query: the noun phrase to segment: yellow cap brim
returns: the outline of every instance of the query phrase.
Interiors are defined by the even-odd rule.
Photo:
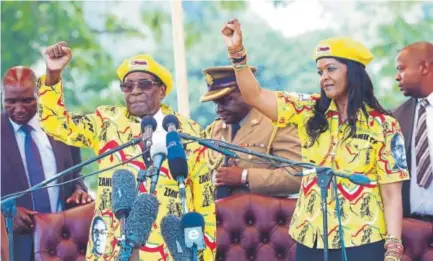
[[[223,89],[210,91],[205,94],[205,95],[201,97],[200,102],[206,102],[215,100],[225,96],[235,89],[237,87],[228,87]]]

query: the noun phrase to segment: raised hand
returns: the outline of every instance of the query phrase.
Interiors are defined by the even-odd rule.
[[[57,72],[61,72],[67,64],[68,64],[72,57],[71,49],[67,47],[67,43],[63,41],[58,43],[54,45],[48,47],[44,52],[44,58],[46,63],[47,71]]]
[[[238,20],[237,19],[233,19],[233,20],[227,22],[221,30],[222,36],[228,48],[229,52],[233,53],[237,52],[241,50],[243,46],[242,43],[242,35],[241,26]]]

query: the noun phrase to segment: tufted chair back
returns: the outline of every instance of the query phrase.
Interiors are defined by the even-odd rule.
[[[94,211],[94,203],[89,204],[77,207],[59,213],[41,214],[34,215],[34,232],[33,237],[34,241],[35,261],[44,261],[55,260],[72,261],[85,260],[85,256],[88,239],[89,230]]]
[[[252,194],[242,194],[223,199],[218,201],[216,209],[217,235],[217,250],[216,261],[271,260],[294,260],[295,254],[295,243],[289,235],[288,230],[292,214],[295,207],[295,199],[281,199]]]
[[[217,248],[216,261],[263,261],[267,260],[290,261],[294,260],[296,244],[288,234],[289,223],[295,207],[295,199],[289,199],[273,198],[260,195],[248,194],[244,194],[234,196],[217,201],[216,209],[217,231]],[[433,224],[409,218],[403,219],[403,230],[402,237],[405,251],[401,261],[433,261]]]

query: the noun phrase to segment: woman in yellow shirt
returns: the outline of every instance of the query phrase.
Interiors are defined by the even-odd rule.
[[[311,95],[270,91],[261,88],[247,64],[247,55],[242,43],[242,34],[239,22],[236,19],[225,24],[222,30],[222,35],[228,48],[230,58],[236,71],[237,83],[245,100],[280,126],[296,125],[302,145],[302,161],[329,168],[350,174],[356,173],[366,175],[372,182],[368,185],[357,185],[344,178],[335,178],[328,191],[327,203],[328,207],[328,224],[329,260],[342,260],[341,248],[345,245],[348,260],[390,261],[399,259],[403,251],[401,240],[402,212],[401,183],[408,178],[405,153],[397,153],[401,148],[394,145],[404,142],[398,122],[382,107],[374,96],[372,83],[364,67],[374,58],[369,50],[361,44],[349,38],[331,38],[320,42],[316,49],[315,56],[320,82],[321,93]],[[300,194],[290,226],[289,233],[297,241],[296,260],[301,261],[323,260],[323,220],[320,203],[320,191],[315,173],[310,171],[302,180]],[[337,196],[339,201],[342,231],[339,230],[336,202]],[[336,196],[333,188],[335,184],[337,188]]]

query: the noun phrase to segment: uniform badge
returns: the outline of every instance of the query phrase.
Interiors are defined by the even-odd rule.
[[[208,86],[212,86],[214,81],[213,77],[209,74],[207,72],[205,75],[205,79]]]
[[[316,56],[322,56],[328,54],[332,53],[331,52],[331,48],[328,46],[318,46],[316,50]]]
[[[129,64],[129,68],[132,69],[144,69],[148,68],[148,64],[146,60],[131,60]]]

